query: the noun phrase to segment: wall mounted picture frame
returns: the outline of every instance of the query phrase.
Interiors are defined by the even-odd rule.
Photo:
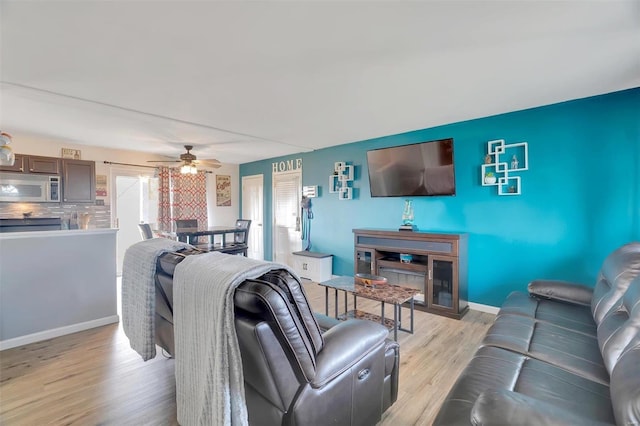
[[[77,149],[61,148],[61,158],[66,159],[73,159],[80,160],[81,158],[81,150]]]
[[[231,177],[228,175],[216,175],[216,206],[231,206]]]

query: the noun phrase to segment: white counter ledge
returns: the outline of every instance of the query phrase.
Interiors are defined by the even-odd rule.
[[[117,229],[98,229],[82,230],[60,230],[4,233],[0,234],[0,350],[6,349],[112,323],[118,322],[117,308],[116,241]]]
[[[55,237],[84,235],[93,235],[115,233],[119,230],[116,228],[96,228],[83,230],[85,229],[62,230],[40,231],[18,232],[12,232],[0,233],[0,241],[3,240],[25,238],[48,237]]]

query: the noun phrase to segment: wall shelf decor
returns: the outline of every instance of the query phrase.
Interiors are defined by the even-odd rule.
[[[485,163],[481,167],[481,178],[482,186],[498,186],[498,195],[521,195],[521,177],[514,174],[516,173],[528,170],[529,166],[528,155],[528,146],[527,142],[522,142],[511,144],[506,144],[504,140],[495,140],[487,142],[487,154],[485,158]]]
[[[334,162],[334,173],[329,176],[329,193],[338,193],[338,200],[351,200],[353,196],[352,182],[354,181],[354,166],[345,162]]]

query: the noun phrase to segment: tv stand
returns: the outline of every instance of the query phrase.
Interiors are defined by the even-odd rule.
[[[415,296],[415,308],[421,310],[458,319],[462,318],[468,309],[467,284],[467,234],[449,233],[433,233],[404,230],[354,229],[354,273],[367,273],[386,277],[390,284],[395,284],[420,290],[420,294]]]

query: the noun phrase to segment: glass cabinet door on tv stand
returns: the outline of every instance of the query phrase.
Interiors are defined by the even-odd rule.
[[[375,255],[375,250],[357,249],[355,255],[355,273],[370,274],[376,274]]]
[[[454,275],[457,270],[457,260],[434,255],[430,257],[429,268],[429,279],[428,283],[429,297],[429,305],[440,308],[457,310],[457,294],[455,294]]]

